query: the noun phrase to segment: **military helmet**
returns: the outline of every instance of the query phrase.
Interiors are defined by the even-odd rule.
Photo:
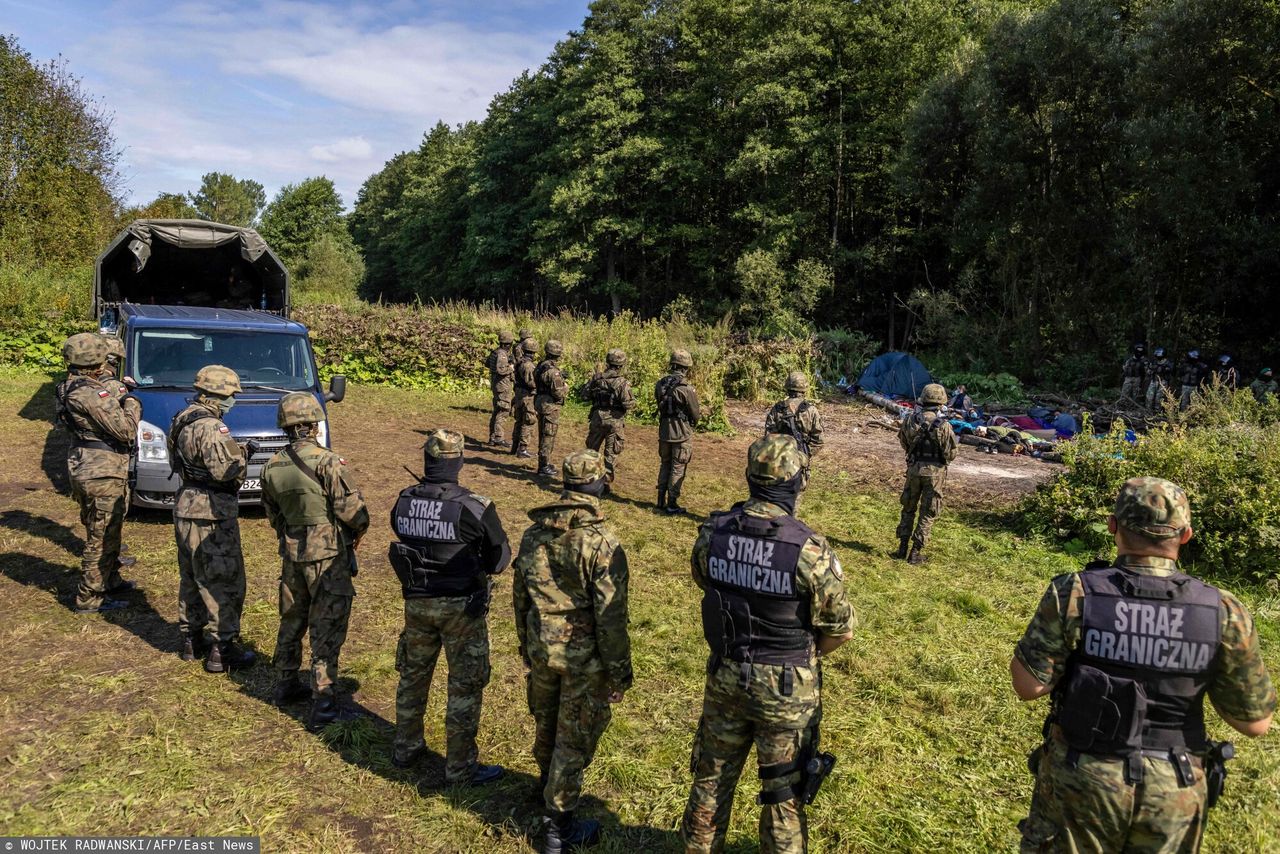
[[[521,337],[521,349],[526,353],[530,355],[536,354],[537,350],[537,340],[530,336]]]
[[[307,392],[293,392],[282,398],[278,407],[277,418],[277,427],[284,428],[307,424],[319,424],[325,420],[325,415],[320,405],[314,396]]]
[[[70,367],[98,367],[105,363],[108,353],[108,346],[104,337],[96,333],[80,333],[70,336],[64,343],[62,349],[63,358]]]
[[[1115,502],[1114,515],[1119,526],[1153,540],[1160,540],[1178,536],[1190,525],[1190,505],[1185,491],[1172,482],[1156,477],[1137,477],[1126,481]]]
[[[1273,375],[1273,371],[1271,367],[1266,367],[1261,370],[1259,374],[1260,377],[1270,379]]]
[[[1200,355],[1199,351],[1196,349],[1192,349],[1187,352],[1188,359],[1199,359]]]
[[[566,486],[590,484],[605,477],[606,473],[604,458],[599,452],[587,449],[576,451],[564,459],[562,470],[563,481]]]
[[[202,368],[196,373],[193,385],[197,390],[216,396],[227,397],[242,390],[239,378],[235,371],[220,365],[209,365]]]
[[[125,349],[123,341],[117,336],[113,335],[102,335],[107,347],[107,354],[108,358],[124,359],[125,355]]]
[[[1228,354],[1224,353],[1219,356],[1218,359],[1219,363],[1224,366],[1228,364],[1232,361],[1232,356]]]
[[[523,341],[534,337],[534,332],[528,328],[526,327],[520,329],[517,335],[517,340],[523,342]]]
[[[1153,355],[1158,358],[1163,358],[1166,352],[1164,347],[1156,347],[1153,352]]]
[[[1132,351],[1136,354],[1141,354],[1145,352],[1145,344],[1141,342],[1137,342],[1132,345]]]
[[[498,341],[500,345],[510,345],[514,343],[514,336],[509,330],[501,330],[498,334]]]
[[[562,343],[554,339],[549,339],[545,346],[545,353],[548,358],[559,358],[563,353],[564,349]]]
[[[809,388],[809,380],[807,375],[802,371],[797,370],[789,373],[786,380],[785,387],[788,392],[807,392]]]
[[[624,351],[618,348],[614,348],[609,350],[606,356],[606,364],[613,367],[622,367],[626,362],[627,357]]]
[[[920,395],[919,402],[924,405],[944,405],[947,401],[947,397],[946,392],[943,386],[937,383],[929,383],[924,386]]]
[[[670,364],[676,367],[691,368],[693,363],[691,354],[685,349],[676,349],[671,353]]]
[[[783,434],[769,434],[755,441],[749,449],[746,476],[750,482],[760,485],[768,486],[780,484],[791,480],[797,476],[808,463],[808,459],[792,436]]]
[[[459,458],[463,456],[465,440],[462,434],[447,429],[439,428],[430,432],[424,445],[424,453],[427,458],[438,459]]]

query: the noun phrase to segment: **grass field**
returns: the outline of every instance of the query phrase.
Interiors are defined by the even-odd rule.
[[[60,491],[62,438],[50,428],[52,382],[44,376],[0,374],[0,602],[0,834],[245,834],[262,836],[264,851],[530,851],[539,843],[532,736],[511,617],[509,574],[498,578],[491,620],[493,670],[480,733],[482,760],[507,765],[506,780],[485,789],[444,789],[439,753],[409,773],[389,763],[390,723],[394,718],[394,649],[401,622],[399,589],[385,559],[390,501],[420,461],[421,430],[444,424],[483,437],[486,401],[386,389],[356,388],[332,411],[335,445],[348,459],[370,502],[376,525],[365,545],[349,638],[341,663],[346,688],[371,717],[315,737],[300,724],[305,705],[283,712],[267,702],[274,676],[267,665],[225,679],[177,658],[175,554],[170,520],[161,514],[131,515],[124,534],[140,564],[127,574],[143,586],[132,608],[102,616],[77,616],[67,608],[81,535],[74,503]],[[882,484],[868,488],[834,455],[819,460],[799,515],[829,538],[840,555],[861,622],[854,639],[826,662],[824,742],[841,760],[810,814],[813,852],[1013,850],[1032,786],[1023,758],[1038,742],[1044,704],[1020,705],[1008,687],[1007,660],[1049,576],[1076,566],[1066,554],[1010,534],[990,509],[951,508],[938,525],[930,562],[919,568],[890,560],[901,471],[884,470]],[[698,518],[668,519],[652,512],[655,431],[631,427],[609,516],[628,552],[632,569],[631,628],[637,677],[588,771],[583,811],[605,821],[604,852],[672,851],[689,783],[688,754],[699,710],[704,653],[687,559]],[[1214,813],[1206,848],[1223,852],[1280,850],[1280,739],[1274,736],[1240,746],[1223,805]],[[258,511],[241,520],[249,583],[243,636],[268,658],[275,642],[277,565],[273,538]],[[497,502],[509,536],[518,541],[528,509],[554,493],[510,457],[472,448],[462,480]],[[698,438],[685,497],[696,518],[741,498],[746,434]],[[1280,603],[1276,591],[1246,590],[1273,671],[1280,670]],[[729,847],[736,852],[756,851],[754,781],[748,773],[739,789]],[[443,690],[436,690],[427,711],[428,744],[442,750]],[[577,446],[585,434],[585,413],[567,409],[560,450]]]

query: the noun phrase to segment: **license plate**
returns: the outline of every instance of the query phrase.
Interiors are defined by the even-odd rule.
[[[240,492],[251,491],[261,491],[261,482],[259,478],[250,478],[245,480],[244,480],[240,487]]]

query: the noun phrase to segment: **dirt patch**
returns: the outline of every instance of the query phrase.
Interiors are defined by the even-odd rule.
[[[887,422],[891,417],[881,409],[848,399],[836,398],[822,402],[825,444],[820,456],[815,461],[815,471],[842,472],[859,488],[895,492],[901,489],[905,468],[904,455],[897,439],[896,428]],[[948,470],[947,504],[954,509],[995,509],[1010,506],[1061,470],[1061,466],[1026,457],[982,453],[971,446],[961,445],[957,458]],[[735,430],[754,436],[762,432],[768,406],[730,401],[727,405],[727,414]]]

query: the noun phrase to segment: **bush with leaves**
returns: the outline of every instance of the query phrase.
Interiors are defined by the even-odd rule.
[[[1061,446],[1067,469],[1027,499],[1020,517],[1028,530],[1067,540],[1073,550],[1109,553],[1111,539],[1105,526],[1119,488],[1129,477],[1158,475],[1185,488],[1191,503],[1195,536],[1182,555],[1207,576],[1230,582],[1276,579],[1280,560],[1280,402],[1257,403],[1249,392],[1215,388],[1204,393],[1184,418],[1140,437],[1135,445],[1125,441],[1123,422],[1116,422],[1108,434],[1091,436],[1087,421],[1082,436]]]

